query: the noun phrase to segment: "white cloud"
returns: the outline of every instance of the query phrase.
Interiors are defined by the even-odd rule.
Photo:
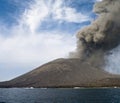
[[[59,20],[63,20],[69,22],[79,23],[90,20],[90,18],[89,17],[78,12],[77,12],[75,8],[68,7],[64,6],[63,6],[62,2],[63,4],[62,0],[57,0],[55,3],[55,7],[54,5],[52,9],[54,10],[52,10],[54,18],[54,19]]]
[[[95,0],[99,2],[104,1],[102,0]]]
[[[77,13],[75,9],[67,7],[60,9],[59,8],[55,10],[54,17],[54,19],[67,21],[68,22],[80,23],[86,21],[90,20],[89,17],[84,15],[80,13]]]
[[[83,13],[77,12],[75,8],[68,7],[64,5],[64,1],[62,0],[55,0],[54,3],[52,1],[54,0],[48,0],[47,2],[44,0],[35,0],[35,3],[31,5],[28,9],[26,9],[22,16],[22,24],[20,19],[20,23],[23,27],[23,25],[30,29],[32,31],[30,32],[35,32],[35,31],[42,22],[42,21],[46,20],[44,19],[50,15],[54,16],[53,17],[53,19],[58,20],[70,22],[79,23],[90,20],[89,16],[85,15],[81,14]]]
[[[45,0],[38,0],[40,1],[36,0],[34,1],[36,2],[27,9],[25,11],[22,16],[22,24],[20,19],[20,24],[27,26],[29,29],[30,27],[31,32],[35,32],[35,30],[40,24],[48,14],[49,13],[49,9],[46,5],[44,1]]]
[[[60,34],[55,34],[43,33],[45,34],[28,35],[24,36],[22,35],[10,37],[5,39],[6,38],[0,38],[0,46],[1,48],[0,52],[1,56],[0,57],[0,61],[10,63],[15,63],[13,62],[20,63],[38,63],[40,61],[42,62],[47,61],[61,57],[66,57],[68,55],[69,51],[73,50],[75,46],[75,40],[72,36],[68,36]]]

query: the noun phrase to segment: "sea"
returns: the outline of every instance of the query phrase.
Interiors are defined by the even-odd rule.
[[[0,88],[0,103],[120,103],[120,89],[118,88],[58,88],[48,88],[50,89],[44,88],[5,88]]]

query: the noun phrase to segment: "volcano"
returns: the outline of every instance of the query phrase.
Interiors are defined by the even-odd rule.
[[[0,83],[0,87],[33,87],[37,88],[44,87],[46,88],[51,87],[58,87],[56,88],[63,87],[107,87],[120,86],[120,76],[116,75],[113,75],[108,73],[101,68],[97,65],[93,65],[93,64],[86,61],[83,61],[79,59],[58,59],[43,65],[23,75],[9,81],[3,82]]]
[[[80,29],[80,30],[77,34],[77,44],[76,51],[70,53],[70,58],[68,59],[58,59],[43,65],[39,67],[28,73],[9,81],[3,82],[0,83],[0,87],[37,87],[35,88],[44,87],[107,87],[120,86],[120,75],[114,75],[109,73],[104,70],[104,66],[106,62],[105,60],[106,56],[112,55],[111,54],[111,50],[113,50],[120,45],[120,0],[103,0],[100,2],[96,2],[93,10],[97,15],[95,20],[91,21],[91,24],[85,27]],[[114,59],[112,58],[113,59],[108,59],[110,60]]]

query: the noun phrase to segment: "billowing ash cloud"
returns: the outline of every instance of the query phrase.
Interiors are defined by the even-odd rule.
[[[98,16],[96,20],[91,23],[92,24],[80,30],[77,35],[78,40],[77,43],[77,49],[76,53],[72,53],[71,56],[74,57],[80,58],[84,58],[92,56],[100,51],[100,53],[104,54],[110,50],[114,48],[120,44],[120,0],[104,0],[100,2],[97,2],[94,6],[94,11]]]

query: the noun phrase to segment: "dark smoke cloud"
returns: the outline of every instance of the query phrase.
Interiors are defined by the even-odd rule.
[[[104,0],[100,2],[97,2],[94,6],[94,11],[98,16],[96,20],[91,23],[92,24],[80,30],[77,35],[77,40],[78,38],[77,45],[77,49],[75,53],[71,53],[70,56],[76,58],[86,58],[90,57],[94,55],[98,55],[99,54],[100,56],[104,54],[110,50],[114,48],[120,44],[120,0]]]

